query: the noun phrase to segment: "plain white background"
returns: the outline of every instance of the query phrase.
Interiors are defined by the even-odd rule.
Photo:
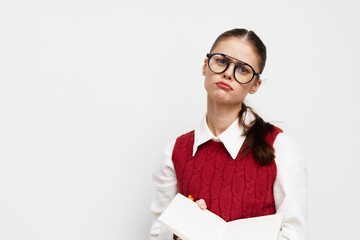
[[[351,1],[173,1],[9,1],[1,0],[0,5],[0,223],[0,240],[50,240],[147,239],[151,221],[150,205],[154,192],[152,172],[168,142],[179,135],[194,128],[205,113],[206,99],[201,68],[205,56],[217,36],[227,30],[237,27],[252,29],[261,37],[268,49],[268,59],[263,76],[265,81],[257,93],[246,100],[264,119],[278,125],[294,138],[304,153],[308,165],[309,239],[356,239],[358,235],[358,216],[360,212],[360,167],[358,150],[360,145],[359,76],[360,58],[359,1]]]

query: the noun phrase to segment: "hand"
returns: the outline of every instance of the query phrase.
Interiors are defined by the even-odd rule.
[[[201,209],[204,210],[208,207],[207,206],[204,199],[200,199],[196,201],[196,202]]]

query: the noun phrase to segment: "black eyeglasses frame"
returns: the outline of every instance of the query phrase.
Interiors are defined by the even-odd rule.
[[[208,66],[210,70],[214,73],[222,73],[226,71],[232,62],[229,62],[229,58],[232,59],[236,60],[242,63],[238,65],[237,66],[234,62],[234,72],[233,74],[236,81],[241,84],[246,84],[250,82],[254,79],[255,76],[260,77],[260,73],[257,73],[252,66],[240,60],[222,53],[207,53],[208,62]],[[248,66],[252,69],[253,73],[253,75],[251,79],[247,82],[244,83],[237,80],[235,74],[235,70],[236,72],[237,67],[241,66],[244,65]],[[210,64],[210,59],[215,55],[222,55],[227,61],[227,65],[225,69],[221,72],[215,72],[211,69]]]

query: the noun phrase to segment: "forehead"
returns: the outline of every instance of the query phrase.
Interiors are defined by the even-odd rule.
[[[254,68],[259,71],[258,65],[258,61],[259,63],[258,57],[251,44],[245,40],[233,37],[225,39],[219,42],[212,52],[215,53],[223,53],[229,56],[233,57],[249,64]]]

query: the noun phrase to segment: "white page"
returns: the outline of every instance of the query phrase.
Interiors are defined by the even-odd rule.
[[[250,240],[277,240],[284,216],[283,214],[273,214],[275,215],[270,215],[258,217],[242,219],[237,220],[233,221],[227,223],[224,233],[223,240],[237,240],[241,239]]]
[[[158,219],[159,222],[164,225],[168,228],[178,236],[184,240],[219,240],[221,235],[225,228],[226,222],[215,214],[207,210],[201,210],[197,204],[191,200],[180,194],[177,194],[173,201],[172,201],[168,207]]]

